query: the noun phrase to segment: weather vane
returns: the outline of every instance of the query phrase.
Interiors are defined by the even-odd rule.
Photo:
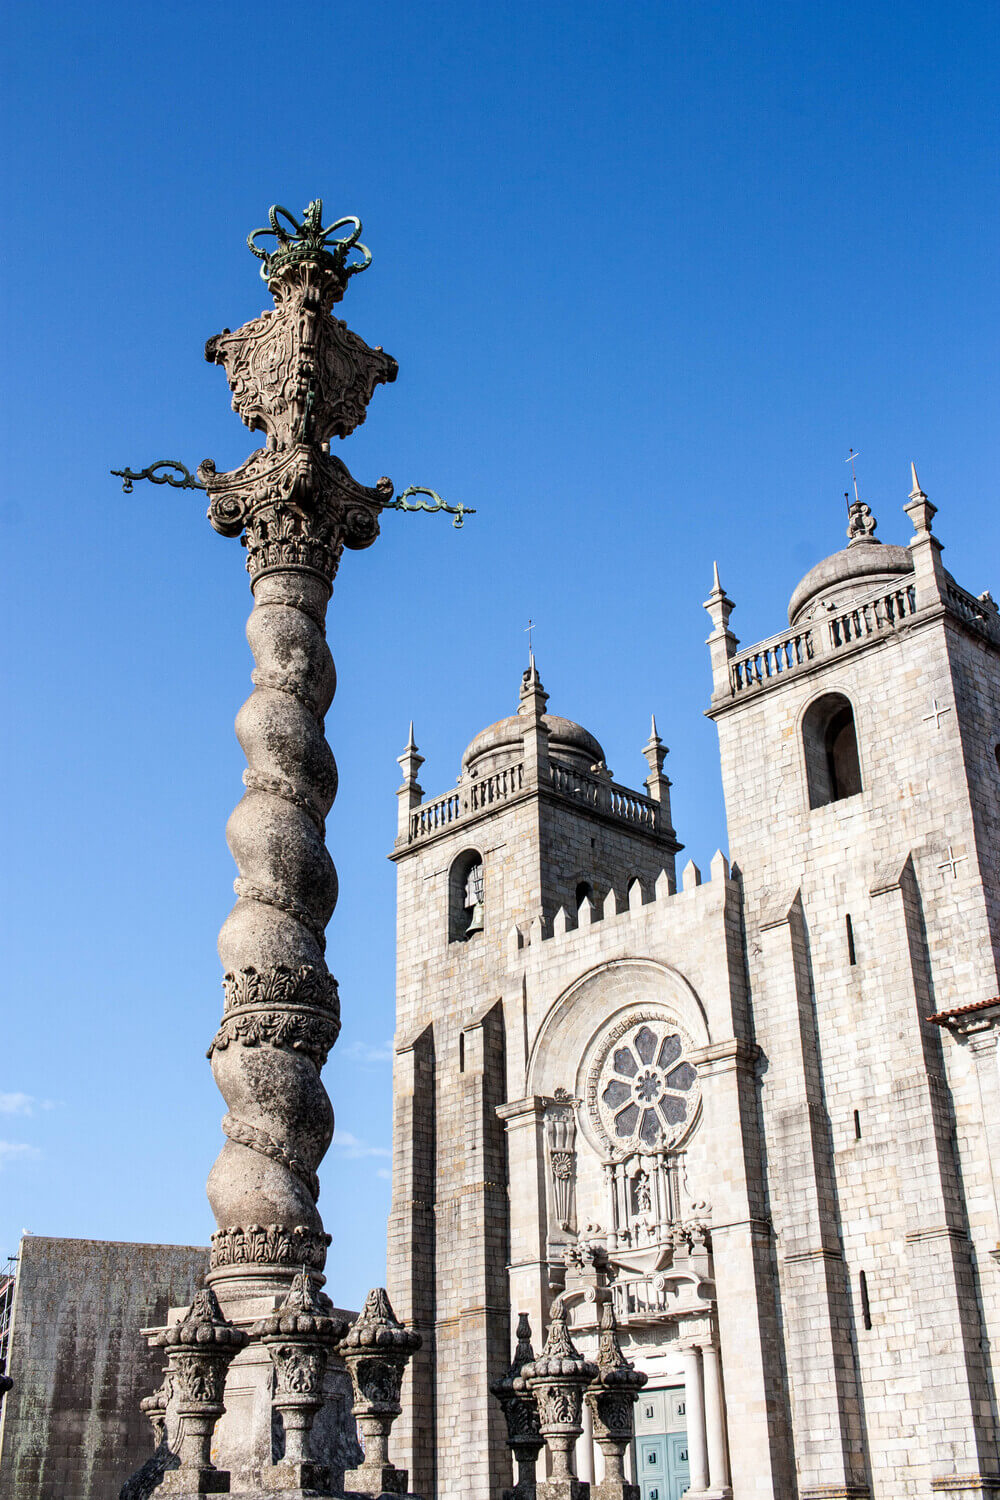
[[[878,541],[874,535],[877,524],[868,504],[861,501],[857,482],[855,460],[859,455],[851,446],[848,457],[844,461],[851,465],[854,494],[854,502],[851,501],[849,492],[845,492],[845,500],[848,512],[848,522],[847,535],[850,543]]]
[[[853,485],[855,497],[855,503],[861,504],[858,489],[855,466],[855,460],[860,455],[850,448],[848,457],[844,461],[851,464]],[[850,504],[848,495],[845,493],[845,497]]]

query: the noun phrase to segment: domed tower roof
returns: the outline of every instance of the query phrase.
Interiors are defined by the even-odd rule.
[[[889,589],[900,577],[913,573],[913,558],[907,547],[881,543],[874,535],[876,523],[868,506],[857,500],[849,506],[848,546],[824,559],[813,567],[798,584],[791,597],[788,608],[789,623],[794,626],[807,623],[828,608],[836,608],[884,584]]]
[[[470,743],[462,756],[462,773],[485,777],[520,758],[523,733],[529,722],[524,714],[519,712],[501,719],[480,731]],[[589,771],[594,765],[604,765],[604,751],[598,740],[580,724],[558,715],[543,713],[542,722],[549,735],[549,754],[551,759],[581,771]],[[533,658],[524,680],[533,674],[537,678]],[[525,691],[522,683],[522,700]]]

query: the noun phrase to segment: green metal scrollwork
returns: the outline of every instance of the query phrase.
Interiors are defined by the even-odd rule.
[[[156,484],[167,484],[176,488],[204,490],[203,486],[180,461],[161,460],[140,471],[134,471],[129,468],[109,471],[123,480],[122,488],[125,493],[131,493],[135,481],[147,479]],[[448,504],[432,489],[422,486],[410,486],[386,504],[384,508],[413,512],[444,512],[454,517],[453,526],[459,530],[464,524],[464,516],[476,513],[475,509],[459,503],[454,506]],[[423,500],[408,504],[409,497],[416,495],[429,496],[431,501]],[[159,470],[172,470],[176,473],[158,473]]]
[[[117,477],[121,477],[123,481],[122,488],[125,493],[131,493],[134,481],[147,479],[156,484],[167,484],[176,488],[205,490],[203,486],[180,461],[164,460],[155,463],[140,471],[133,471],[129,468],[109,471]],[[179,478],[170,473],[159,474],[155,472],[162,469],[178,471],[182,477]]]
[[[270,227],[262,227],[252,232],[247,239],[248,247],[255,256],[263,261],[261,276],[267,282],[272,265],[284,255],[298,253],[331,255],[339,274],[345,278],[367,269],[373,259],[371,253],[359,240],[362,229],[361,220],[355,216],[344,217],[324,228],[322,224],[323,203],[319,198],[308,205],[300,224],[284,206],[273,205],[269,212]],[[273,234],[279,243],[274,251],[268,252],[257,244],[258,237]],[[347,264],[347,256],[355,248],[363,257],[360,263]],[[347,236],[337,237],[336,231],[350,226],[352,230]],[[292,233],[280,222],[282,218],[291,227]]]
[[[463,526],[465,515],[477,513],[474,508],[465,506],[461,503],[454,506],[447,504],[434,490],[421,486],[410,486],[385,507],[413,512],[420,511],[433,512],[442,511],[454,516],[453,526],[458,530]],[[413,504],[407,504],[407,498],[413,495],[423,495],[430,496],[434,503],[419,501]]]

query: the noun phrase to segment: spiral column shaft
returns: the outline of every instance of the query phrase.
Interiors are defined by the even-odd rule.
[[[324,932],[337,898],[336,871],[324,841],[324,821],[335,797],[338,773],[322,724],[335,690],[334,664],[323,631],[329,588],[321,578],[297,570],[276,570],[257,579],[247,633],[255,661],[254,690],[236,718],[237,735],[247,758],[246,792],[229,819],[226,836],[238,869],[237,900],[220,933],[219,952],[226,974],[226,1012],[211,1051],[213,1073],[229,1111],[222,1125],[227,1139],[209,1177],[208,1192],[219,1230],[213,1240],[212,1282],[221,1294],[249,1291],[248,1280],[283,1286],[303,1263],[320,1270],[325,1260],[325,1237],[317,1203],[317,1169],[332,1139],[335,1118],[319,1073],[340,1026],[336,987],[324,961]]]

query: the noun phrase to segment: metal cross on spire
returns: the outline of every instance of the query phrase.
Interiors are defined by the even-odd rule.
[[[878,541],[874,535],[877,524],[868,505],[860,500],[856,471],[856,460],[859,455],[851,446],[845,462],[851,464],[854,500],[851,501],[849,492],[845,492],[845,500],[848,512],[848,522],[847,535],[849,543]]]

